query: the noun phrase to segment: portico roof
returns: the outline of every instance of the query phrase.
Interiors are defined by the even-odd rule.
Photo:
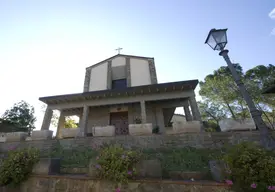
[[[55,104],[72,102],[79,101],[91,100],[102,99],[106,99],[114,97],[129,96],[135,96],[147,94],[154,94],[172,92],[183,91],[194,90],[198,84],[198,80],[190,80],[188,81],[183,81],[164,83],[147,85],[131,87],[121,89],[103,90],[99,91],[87,92],[72,94],[60,95],[44,97],[40,97],[39,100],[47,104]]]

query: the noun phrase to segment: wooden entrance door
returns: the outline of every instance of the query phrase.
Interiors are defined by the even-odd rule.
[[[113,113],[110,113],[110,124],[115,126],[115,131],[116,135],[127,135],[129,134],[128,123],[128,112],[117,112]]]

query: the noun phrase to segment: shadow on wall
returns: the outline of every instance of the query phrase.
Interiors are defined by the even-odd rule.
[[[27,128],[19,127],[13,124],[8,122],[9,121],[5,121],[0,119],[0,132],[1,136],[6,133],[13,132],[28,132],[28,129]]]

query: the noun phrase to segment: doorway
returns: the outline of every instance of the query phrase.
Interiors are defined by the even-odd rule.
[[[110,113],[110,125],[114,125],[115,127],[115,134],[118,135],[127,135],[129,134],[128,123],[128,113],[127,111],[125,112],[116,112]]]

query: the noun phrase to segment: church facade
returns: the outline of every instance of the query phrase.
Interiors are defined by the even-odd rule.
[[[194,90],[198,84],[198,80],[194,80],[164,83],[158,83],[154,58],[119,54],[86,68],[83,89],[82,93],[52,96],[39,98],[40,101],[44,102],[47,106],[42,125],[41,130],[49,130],[53,110],[60,110],[60,115],[57,132],[57,137],[62,138],[62,131],[64,127],[65,116],[77,115],[80,118],[79,127],[75,136],[103,136],[128,135],[143,134],[138,131],[142,129],[148,132],[157,126],[160,134],[166,134],[167,128],[174,114],[176,107],[184,107],[185,117],[187,122],[194,121],[201,122],[200,114],[195,97]]]

